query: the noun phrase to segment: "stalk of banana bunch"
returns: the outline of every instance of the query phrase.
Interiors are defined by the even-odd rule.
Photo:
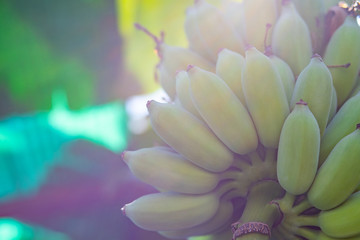
[[[302,239],[315,240],[338,239],[360,239],[359,223],[360,195],[360,102],[359,81],[360,59],[360,28],[356,23],[355,17],[360,8],[358,3],[336,6],[325,0],[304,1],[296,0],[245,0],[240,3],[229,0],[220,1],[216,6],[205,0],[196,0],[186,13],[185,32],[189,42],[187,49],[166,45],[163,35],[157,37],[142,26],[136,25],[154,40],[160,60],[158,71],[161,85],[169,95],[169,102],[162,103],[151,100],[147,103],[150,124],[155,132],[164,141],[164,146],[152,146],[142,149],[123,152],[122,157],[132,173],[143,182],[152,185],[159,192],[143,196],[124,206],[123,213],[138,226],[170,239],[207,240],[273,239],[280,240]]]

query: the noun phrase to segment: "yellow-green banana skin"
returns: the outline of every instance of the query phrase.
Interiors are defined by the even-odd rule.
[[[225,170],[230,167],[234,158],[233,154],[213,133],[204,123],[199,120],[192,114],[177,105],[168,103],[159,103],[151,100],[147,105],[149,111],[151,124],[155,132],[171,147],[186,158],[198,166],[213,172],[220,172]]]
[[[312,47],[310,33],[308,28],[305,22],[301,17],[297,11],[293,3],[289,1],[282,1],[287,3],[282,7],[282,12],[276,24],[275,24],[272,36],[272,48],[275,54],[288,63],[296,77],[298,75],[299,75],[302,69],[306,67],[312,55]]]
[[[339,238],[351,237],[360,234],[360,191],[352,195],[341,205],[336,208],[326,211],[322,211],[319,216],[319,225],[322,231],[326,234],[332,237]]]
[[[125,151],[122,155],[124,160],[133,174],[138,178],[144,182],[166,191],[172,191],[191,194],[200,194],[209,192],[217,186],[219,179],[218,175],[214,173],[211,173],[193,164],[174,151],[170,148],[166,149],[165,147],[153,147],[151,148],[145,148],[134,151]]]
[[[350,134],[345,137],[336,145],[320,168],[308,193],[308,199],[312,205],[321,210],[327,210],[336,207],[345,201],[354,191],[360,182],[360,130],[358,124],[358,128]]]
[[[356,82],[357,76],[359,72],[360,64],[360,28],[357,24],[355,18],[349,15],[345,20],[343,24],[335,31],[329,42],[326,50],[324,56],[324,62],[328,65],[343,65],[348,63],[352,64],[348,68],[340,67],[336,67],[330,69],[333,79],[334,86],[337,92],[338,106],[341,106],[346,100],[350,94]]]
[[[315,177],[317,169],[320,144],[320,131],[316,119],[304,102],[299,102],[294,109],[289,115],[285,121],[281,132],[278,152],[277,165],[277,174],[280,185],[288,192],[295,195],[303,194],[309,189]]]
[[[358,94],[346,101],[333,118],[328,125],[323,136],[321,142],[320,149],[319,166],[323,163],[331,151],[338,142],[344,137],[349,134],[353,131],[355,125],[360,122],[360,94]]]
[[[198,111],[211,129],[220,140],[231,150],[239,154],[246,154],[256,150],[258,143],[258,139],[254,124],[247,110],[240,101],[223,80],[213,73],[203,70],[197,67],[192,67],[188,72],[190,80],[190,90],[193,101]]]
[[[242,77],[242,85],[248,109],[253,120],[260,140],[265,147],[272,148],[277,148],[278,146],[281,129],[286,117],[289,113],[289,106],[284,88],[281,81],[280,76],[269,58],[257,50],[256,48],[252,47],[246,51],[245,64]]]
[[[322,60],[320,56],[314,55],[307,66],[303,70],[298,77],[294,89],[291,102],[291,108],[295,107],[295,103],[302,99],[307,102],[309,107],[311,111],[314,115],[319,125],[321,137],[323,135],[325,128],[327,124],[330,111],[332,96],[332,77],[330,72],[327,67]]]
[[[316,240],[341,240],[339,239],[346,240],[360,240],[360,236],[356,236],[347,238],[337,238],[331,237],[322,232],[320,232],[316,238]]]
[[[203,223],[212,218],[212,217],[217,211],[219,204],[219,200],[217,194],[195,195],[189,195],[173,193],[154,193],[152,194],[145,195],[126,205],[122,209],[123,213],[135,223],[139,227],[147,230],[156,231],[168,231],[192,227]]]

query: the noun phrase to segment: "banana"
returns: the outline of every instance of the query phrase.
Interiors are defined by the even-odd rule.
[[[246,51],[245,62],[242,78],[242,85],[248,109],[253,120],[260,140],[265,147],[272,148],[277,148],[279,140],[281,129],[285,119],[289,113],[289,106],[284,88],[283,88],[280,76],[268,57],[261,53],[256,48],[252,47]]]
[[[353,192],[360,183],[360,128],[360,124],[357,124],[357,129],[345,137],[338,143],[336,145],[320,168],[310,189],[307,196],[311,204],[317,208],[323,210],[327,210],[336,207],[346,200]]]
[[[206,235],[211,233],[216,232],[225,227],[228,228],[227,224],[230,225],[233,214],[234,208],[232,202],[225,200],[221,200],[219,207],[217,211],[213,217],[207,221],[199,225],[190,228],[182,229],[171,231],[164,231],[159,233],[164,236],[171,239],[183,239],[188,237],[195,236]]]
[[[175,76],[177,71],[181,70],[185,70],[189,64],[197,65],[198,66],[209,71],[214,71],[214,65],[205,58],[201,56],[195,52],[189,49],[180,47],[172,46],[164,43],[163,34],[160,39],[151,33],[144,27],[139,24],[135,24],[136,28],[142,31],[153,39],[156,44],[155,50],[160,58],[160,63],[157,69],[160,83],[168,95],[173,99],[174,99],[176,91],[176,87]]]
[[[335,238],[328,236],[322,232],[320,232],[315,240],[341,240],[339,239],[346,240],[360,240],[360,236],[356,236],[347,238]]]
[[[360,74],[359,74],[355,85],[349,97],[350,98],[354,96],[358,93],[360,92]]]
[[[346,101],[356,83],[356,81],[360,68],[360,57],[359,59],[360,51],[360,28],[357,23],[355,18],[352,16],[348,16],[345,20],[343,24],[335,31],[328,44],[324,56],[324,62],[329,66],[338,65],[342,65],[350,63],[350,66],[346,67],[336,67],[330,68],[331,73],[333,78],[333,83],[337,93],[337,102],[339,107]]]
[[[277,0],[243,0],[244,10],[244,23],[245,29],[246,42],[257,48],[260,51],[265,51],[264,47],[270,43],[265,42],[265,38],[268,34],[269,39],[271,39],[272,29],[267,30],[267,24],[274,25],[278,17],[277,4]]]
[[[317,170],[320,145],[320,131],[316,120],[306,103],[300,100],[286,119],[281,132],[278,152],[277,165],[277,174],[280,185],[288,192],[295,195],[303,194],[309,189],[315,177]]]
[[[327,124],[330,111],[333,85],[332,84],[332,79],[331,74],[327,67],[324,63],[319,55],[315,54],[308,65],[304,69],[297,78],[292,97],[291,104],[291,108],[295,107],[295,103],[301,99],[308,103],[309,108],[314,115],[319,125],[321,137],[323,134]]]
[[[147,105],[149,112],[151,125],[154,130],[166,143],[183,156],[195,164],[207,170],[214,172],[220,172],[225,170],[231,166],[234,157],[232,153],[208,128],[208,127],[186,110],[174,104],[168,103],[160,103],[153,101],[149,101]]]
[[[289,64],[295,76],[299,75],[302,69],[306,67],[312,55],[312,47],[310,33],[308,28],[305,22],[301,17],[297,11],[293,3],[288,0],[284,0],[281,14],[274,27],[272,37],[272,47],[275,54]]]
[[[297,10],[306,23],[309,29],[312,41],[313,51],[320,54],[324,52],[324,41],[325,17],[326,11],[324,3],[325,0],[292,0]]]
[[[203,0],[197,0],[192,8],[188,8],[185,21],[185,32],[189,41],[190,48],[192,49],[213,62],[216,62],[218,51],[223,48],[227,48],[240,53],[244,52],[243,42],[240,36],[236,31],[233,26],[223,15],[219,9]],[[197,66],[202,67],[201,66],[194,64]]]
[[[173,191],[181,193],[196,194],[203,194],[212,191],[217,185],[220,179],[218,175],[213,173],[208,172],[185,159],[177,153],[161,148],[156,147],[146,148],[135,151],[125,151],[122,155],[123,159],[135,177],[143,181],[165,191]]]
[[[179,71],[176,76],[176,94],[182,106],[191,113],[199,119],[202,120],[201,116],[194,105],[194,104],[191,98],[190,91],[190,80],[188,76],[187,71]]]
[[[157,231],[169,231],[192,227],[206,222],[214,216],[219,206],[219,200],[217,195],[213,193],[202,195],[188,195],[172,193],[153,193],[141,197],[126,205],[122,208],[122,212],[137,226],[146,230]]]
[[[319,225],[321,229],[326,235],[337,238],[341,238],[351,237],[356,235],[360,235],[360,207],[359,209],[360,201],[360,192],[358,192],[353,194],[341,205],[331,210],[323,211],[319,214]]]
[[[218,57],[216,64],[216,74],[222,79],[223,79],[233,92],[239,99],[244,106],[246,105],[244,94],[242,88],[241,78],[242,72],[245,62],[245,60],[243,56],[237,53],[227,49],[224,49],[219,52]]]
[[[231,1],[221,1],[222,6],[221,7],[223,10],[223,14],[226,18],[231,25],[232,23],[232,25],[238,34],[240,34],[241,39],[245,39],[245,35],[244,16],[244,6],[243,2]]]
[[[190,79],[190,91],[194,104],[202,117],[218,138],[231,150],[239,154],[246,154],[256,150],[258,143],[257,133],[249,113],[240,101],[222,79],[210,72],[201,69],[197,67],[193,67],[188,70],[188,74]]]
[[[284,88],[289,104],[290,104],[295,84],[295,77],[289,65],[284,61],[278,57],[273,54],[271,46],[268,46],[265,53],[269,58],[281,77],[282,84]]]
[[[328,123],[332,120],[335,115],[337,111],[337,98],[336,91],[333,85],[332,87],[332,91],[331,102],[329,114],[328,121]]]
[[[323,163],[331,151],[338,142],[344,137],[352,132],[355,125],[360,122],[360,94],[358,94],[346,101],[336,114],[328,125],[322,138],[320,147],[319,166]]]

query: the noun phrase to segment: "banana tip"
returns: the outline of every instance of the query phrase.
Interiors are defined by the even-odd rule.
[[[122,155],[120,156],[122,160],[126,163],[127,163],[126,159],[125,158],[126,151],[124,151],[120,154]]]
[[[323,61],[321,56],[318,54],[316,53],[312,55],[312,58],[316,58],[320,60],[322,62]]]
[[[188,65],[187,68],[187,72],[188,72],[195,67],[193,66],[195,65]]]
[[[300,105],[306,105],[304,106],[309,105],[304,101],[302,100],[304,99],[301,99],[295,104]]]
[[[149,109],[150,106],[152,101],[154,100],[148,100],[146,104],[146,107]]]
[[[122,214],[125,216],[126,216],[126,205],[124,205],[121,209]]]
[[[359,122],[356,126],[356,129],[360,129],[360,124]]]

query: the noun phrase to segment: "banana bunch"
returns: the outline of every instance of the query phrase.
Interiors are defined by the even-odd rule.
[[[360,239],[360,28],[355,21],[360,9],[360,4],[321,0],[245,0],[241,1],[223,0],[214,5],[204,0],[196,0],[186,13],[185,30],[189,43],[188,49],[166,45],[163,36],[157,37],[138,24],[137,28],[143,31],[155,41],[160,61],[158,69],[161,84],[169,96],[170,101],[162,103],[151,100],[147,103],[150,124],[155,132],[163,141],[163,145],[122,152],[122,158],[136,177],[145,183],[152,185],[158,192],[140,197],[122,208],[123,213],[139,227],[151,231],[157,231],[160,235],[170,239],[208,240],[271,239],[278,240],[304,239],[315,240],[338,239]]]

